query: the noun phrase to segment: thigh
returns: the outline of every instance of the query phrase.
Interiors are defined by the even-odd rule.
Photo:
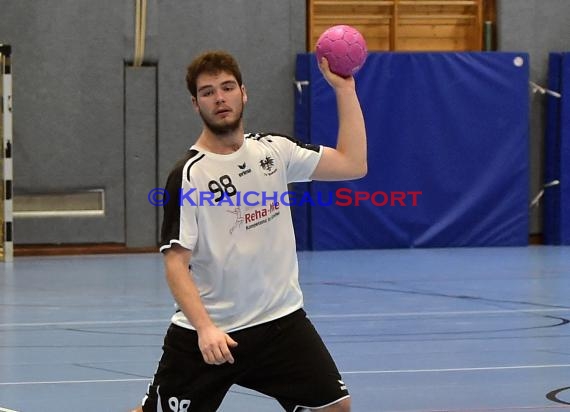
[[[219,365],[209,365],[205,363],[198,346],[197,332],[174,325],[170,325],[164,341],[163,353],[153,380],[143,401],[143,412],[165,411],[182,412],[211,412],[216,411],[239,372],[229,364]]]
[[[304,311],[301,310],[278,321],[274,322],[256,359],[255,366],[237,380],[238,384],[276,398],[286,411],[293,411],[299,407],[319,408],[336,402],[349,396],[347,389],[328,350]]]

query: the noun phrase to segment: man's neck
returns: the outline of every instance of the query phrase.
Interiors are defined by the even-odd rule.
[[[231,154],[238,150],[242,145],[244,141],[244,136],[243,129],[240,128],[234,132],[222,135],[214,134],[209,129],[204,129],[196,142],[196,146],[201,147],[210,152],[218,154]]]

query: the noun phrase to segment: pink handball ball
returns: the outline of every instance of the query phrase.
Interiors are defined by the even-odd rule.
[[[348,77],[353,75],[361,68],[365,61],[367,56],[367,48],[365,40],[360,32],[351,26],[345,25],[336,25],[323,32],[316,43],[316,55],[319,62],[321,61],[322,57],[326,57],[332,72],[343,77]]]

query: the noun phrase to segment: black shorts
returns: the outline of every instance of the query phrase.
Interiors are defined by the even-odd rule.
[[[239,345],[231,350],[235,364],[210,365],[205,362],[199,349],[197,335],[195,331],[172,325],[168,328],[163,347],[163,354],[153,381],[143,402],[143,412],[169,411],[186,412],[214,412],[220,406],[226,393],[233,384],[254,390],[274,398],[289,412],[298,411],[304,408],[319,408],[335,403],[349,396],[335,363],[305,312],[301,309],[283,318],[229,334]],[[162,409],[156,408],[159,402]]]

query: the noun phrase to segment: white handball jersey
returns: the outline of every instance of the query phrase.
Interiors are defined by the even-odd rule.
[[[177,243],[192,252],[191,265],[192,275],[206,309],[215,324],[224,331],[229,332],[277,319],[302,307],[303,299],[298,280],[298,268],[293,227],[287,194],[287,183],[310,180],[322,153],[321,146],[307,145],[279,135],[250,134],[245,136],[244,143],[236,152],[226,155],[215,154],[194,146],[189,151],[186,158],[179,162],[169,176],[166,189],[171,197],[166,205],[162,230],[161,253]],[[194,329],[182,312],[178,310],[171,322],[183,327]]]

